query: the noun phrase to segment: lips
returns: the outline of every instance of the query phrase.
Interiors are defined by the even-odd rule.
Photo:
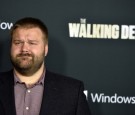
[[[22,54],[18,54],[17,57],[32,57],[32,55],[27,53],[23,54],[25,53],[20,53]]]
[[[32,55],[27,53],[28,54],[24,53],[26,54],[22,53],[17,55],[18,59],[24,60],[28,60],[32,58]]]

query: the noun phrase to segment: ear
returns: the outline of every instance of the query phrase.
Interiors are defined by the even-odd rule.
[[[48,44],[46,44],[45,47],[45,56],[47,56],[48,52]]]

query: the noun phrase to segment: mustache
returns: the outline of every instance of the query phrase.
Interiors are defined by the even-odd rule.
[[[16,56],[19,57],[26,56],[33,57],[33,55],[28,53],[21,53]]]

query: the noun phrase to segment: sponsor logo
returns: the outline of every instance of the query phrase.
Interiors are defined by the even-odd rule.
[[[91,98],[93,103],[104,103],[119,104],[135,104],[135,97],[133,96],[134,97],[130,96],[132,97],[126,96],[121,96],[116,93],[114,95],[110,96],[103,94],[105,93],[99,93],[101,94],[95,93],[96,94],[91,93]]]
[[[135,38],[135,25],[126,25],[110,24],[91,24],[86,22],[86,19],[81,18],[80,21],[80,23],[68,23],[69,33],[69,37],[74,38],[85,38],[102,39],[124,39],[122,40],[127,39],[134,40]]]
[[[84,94],[85,94],[87,101],[88,99],[88,90],[84,90]]]
[[[13,25],[13,23],[7,22],[1,22],[0,20],[0,30],[10,30]]]

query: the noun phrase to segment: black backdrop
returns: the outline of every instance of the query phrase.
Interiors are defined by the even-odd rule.
[[[41,19],[48,26],[49,32],[49,53],[46,60],[46,65],[49,70],[82,80],[85,84],[85,88],[88,92],[88,100],[92,114],[93,115],[135,115],[134,103],[135,105],[135,83],[134,85],[135,77],[135,42],[133,38],[132,40],[129,38],[124,40],[120,38],[114,40],[114,39],[74,37],[69,37],[69,23],[80,23],[80,18],[86,19],[88,24],[100,24],[113,25],[115,24],[120,26],[123,25],[135,25],[135,17],[134,13],[135,9],[135,1],[131,0],[66,0],[24,0],[20,1],[16,0],[1,0],[0,3],[0,55],[0,71],[5,71],[11,69],[12,67],[9,56],[9,50],[10,46],[9,43],[10,39],[9,34],[10,24],[14,23],[17,20],[24,17],[35,17]]]

